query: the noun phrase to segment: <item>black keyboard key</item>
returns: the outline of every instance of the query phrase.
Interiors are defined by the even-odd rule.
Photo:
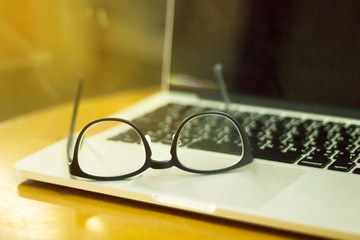
[[[296,153],[301,154],[302,153],[302,149],[303,148],[299,147],[293,145],[289,148],[288,148],[287,152]]]
[[[297,153],[285,153],[283,152],[270,149],[254,149],[253,152],[254,157],[268,160],[286,163],[293,163],[298,159],[300,158],[301,154]]]
[[[305,154],[309,152],[311,148],[308,148],[301,145],[302,146],[298,145],[292,145],[291,147],[287,149],[288,154],[289,153],[292,153]]]
[[[248,128],[247,130],[246,128],[246,131],[249,137],[255,137],[260,138],[265,136],[266,134],[266,132],[257,130],[258,129],[252,129]]]
[[[325,130],[321,130],[319,129],[317,134],[314,135],[316,140],[321,141],[319,140],[324,140],[324,141],[333,139],[335,137],[335,133],[326,131]]]
[[[338,160],[336,161],[328,167],[328,169],[333,170],[345,172],[349,172],[352,168],[354,168],[356,164],[350,161],[344,161]]]
[[[134,124],[143,132],[152,131],[156,131],[160,129],[159,125],[157,124]]]
[[[333,147],[334,149],[341,150],[345,150],[349,151],[355,148],[355,145],[352,144],[346,141],[342,141],[340,142],[336,142],[334,146]]]
[[[331,122],[326,122],[328,123],[323,124],[323,129],[328,132],[329,131],[333,128],[335,127],[335,123]]]
[[[335,160],[348,161],[353,161],[357,159],[358,155],[359,154],[353,153],[348,152],[350,151],[341,151],[337,153],[334,157]]]
[[[273,150],[280,151],[283,149],[284,149],[285,145],[281,143],[278,139],[273,139],[271,140],[267,143],[267,144],[265,148]]]
[[[265,139],[267,133],[263,131],[259,131],[255,136],[259,139]]]
[[[219,143],[215,141],[210,139],[205,139],[207,140],[203,140],[191,143],[188,146],[188,148],[198,149],[201,150],[217,152],[229,154],[236,154],[241,155],[242,153],[242,148],[237,144],[231,142],[223,143]]]
[[[311,145],[317,148],[328,148],[333,145],[333,142],[329,140],[321,139],[316,139],[312,141],[311,140],[310,145]]]
[[[300,149],[303,154],[307,153],[309,151],[310,147],[305,147],[303,143],[299,142],[301,143],[297,142],[293,142],[295,143],[292,143],[292,147],[299,149]]]
[[[360,174],[360,168],[356,168],[353,172],[355,174]]]
[[[336,141],[340,142],[344,142],[353,143],[358,140],[351,135],[347,133],[343,133],[338,137],[337,136]]]
[[[360,147],[358,147],[352,150],[353,153],[360,154]]]
[[[137,133],[137,132],[133,130],[129,130],[125,132],[115,136],[108,138],[108,140],[115,141],[120,141],[130,143],[137,142],[141,142],[140,137]]]
[[[299,161],[298,165],[308,166],[312,167],[321,168],[327,167],[326,166],[332,161],[326,157],[316,156],[306,156],[305,158],[300,161]]]
[[[135,119],[132,121],[135,125],[145,124],[143,125],[152,124],[158,123],[158,120],[154,120],[153,118],[144,117],[140,117]]]
[[[304,127],[307,128],[313,124],[315,122],[313,120],[309,119],[305,120],[304,120],[300,123],[303,124]]]
[[[299,133],[295,133],[292,135],[292,139],[295,141],[293,142],[303,142],[305,140],[306,136],[306,134],[302,132],[297,132]]]
[[[254,147],[258,146],[258,143],[261,141],[256,137],[249,137],[249,139],[251,146],[255,146]]]
[[[245,119],[247,119],[250,115],[250,113],[248,112],[238,112],[236,111],[231,114],[241,123],[243,123]]]
[[[335,152],[332,150],[327,149],[322,147],[323,148],[316,148],[311,154],[311,156],[319,157],[323,157],[330,158]]]
[[[160,129],[159,122],[159,121],[152,119],[150,119],[145,117],[142,117],[135,119],[131,122],[134,124],[142,131],[144,132],[149,131],[156,131]]]
[[[356,125],[351,125],[347,127],[346,128],[346,133],[351,134],[352,134],[360,128],[360,126]]]

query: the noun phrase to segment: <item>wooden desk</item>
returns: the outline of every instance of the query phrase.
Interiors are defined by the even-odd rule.
[[[67,136],[72,109],[72,103],[62,105],[25,115],[7,122],[0,125],[0,239],[170,239],[264,239],[290,239],[309,238],[304,236],[243,223],[236,222],[137,202],[69,188],[34,181],[19,179],[15,174],[14,164],[19,160]],[[93,119],[104,117],[156,91],[157,90],[139,90],[124,92],[88,100],[83,100],[80,107],[77,124],[77,129]]]

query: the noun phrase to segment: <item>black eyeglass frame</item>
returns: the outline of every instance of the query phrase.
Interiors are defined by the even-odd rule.
[[[95,120],[87,124],[80,132],[77,138],[75,145],[72,160],[69,155],[69,162],[68,160],[70,174],[78,177],[96,180],[121,180],[135,176],[145,171],[149,168],[158,169],[166,169],[174,166],[182,170],[193,173],[204,174],[215,174],[233,170],[249,164],[253,161],[253,156],[251,150],[251,146],[245,130],[234,117],[227,113],[215,111],[209,111],[191,115],[184,119],[178,128],[173,138],[170,150],[171,159],[167,161],[159,161],[151,158],[152,152],[149,144],[145,136],[139,128],[131,122],[127,120],[119,118],[103,118]],[[94,125],[105,121],[112,121],[121,122],[130,125],[139,135],[143,143],[145,150],[145,160],[144,165],[137,170],[131,173],[119,176],[98,176],[86,173],[81,169],[78,158],[78,154],[84,135],[89,128]],[[229,167],[213,170],[198,170],[189,168],[183,165],[179,160],[177,154],[177,145],[179,138],[179,136],[184,126],[191,120],[198,117],[204,116],[206,115],[217,115],[222,116],[228,119],[236,126],[239,131],[242,142],[243,152],[241,159],[235,164]]]

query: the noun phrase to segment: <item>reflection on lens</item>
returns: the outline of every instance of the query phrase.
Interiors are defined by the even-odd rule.
[[[140,136],[131,126],[121,122],[113,121],[104,121],[91,126],[86,132],[83,137],[78,154],[78,158],[81,169],[86,173],[97,176],[109,177],[125,175],[134,172],[142,167],[145,162],[145,149]]]
[[[182,165],[190,169],[201,171],[207,171],[218,170],[230,167],[241,161],[243,154],[243,147],[242,138],[239,130],[232,120],[224,116],[217,114],[206,114],[192,119],[186,123],[182,130],[181,130],[177,144],[177,156]]]

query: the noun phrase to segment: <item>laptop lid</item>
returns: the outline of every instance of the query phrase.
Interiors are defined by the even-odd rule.
[[[360,75],[360,34],[358,20],[360,16],[360,1],[313,1],[309,0],[297,1],[286,0],[273,2],[264,1],[234,0],[225,1],[209,0],[170,1],[169,7],[173,9],[167,16],[174,19],[168,26],[168,36],[167,50],[169,61],[165,61],[165,70],[170,72],[170,90],[194,92],[204,97],[220,97],[216,81],[215,82],[212,69],[215,63],[222,63],[232,101],[246,103],[295,109],[340,116],[360,118],[360,97],[358,88]]]

